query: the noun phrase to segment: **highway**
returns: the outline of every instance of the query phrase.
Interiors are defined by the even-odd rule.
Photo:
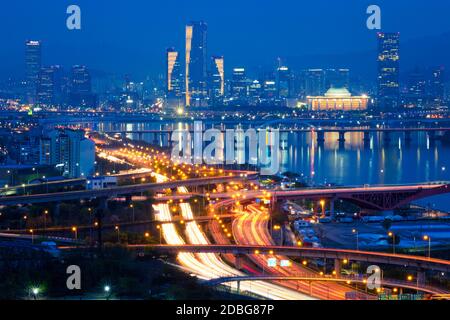
[[[257,178],[256,172],[254,175],[246,175],[242,174],[234,175],[218,176],[198,178],[174,181],[168,181],[160,183],[146,183],[109,188],[94,190],[73,191],[41,194],[18,196],[0,197],[0,205],[10,205],[27,204],[46,203],[98,198],[107,198],[116,197],[122,195],[126,195],[148,191],[158,191],[176,188],[182,186],[198,186],[223,183]]]
[[[268,225],[269,219],[269,215],[266,209],[262,209],[253,205],[247,207],[247,211],[235,220],[233,224],[233,234],[237,244],[246,245],[275,246],[270,234]],[[288,257],[269,253],[269,255],[265,255],[253,254],[249,256],[252,261],[269,274],[277,276],[289,276],[297,274],[307,274],[312,277],[318,274],[310,270],[306,267],[293,262]],[[309,283],[304,281],[288,281],[281,283],[291,288],[296,288],[302,292],[307,293],[320,299],[343,300],[346,293],[355,289],[335,284],[324,284],[320,282]],[[277,259],[277,266],[271,267],[267,267],[268,259]],[[289,262],[289,267],[281,267],[278,262],[283,260]]]
[[[178,260],[184,268],[188,269],[202,279],[212,279],[227,276],[244,276],[244,274],[232,268],[225,263],[214,253],[199,253],[196,256],[190,253],[179,253]],[[298,300],[311,299],[309,297],[290,290],[260,281],[255,281],[241,286],[241,291],[248,291],[269,299]],[[177,231],[174,225],[169,223],[172,219],[168,204],[160,204],[154,206],[156,214],[160,221],[167,222],[162,225],[162,230],[165,241],[170,244],[184,244],[184,241]],[[186,237],[191,244],[209,245],[209,241],[200,229],[197,223],[193,221],[186,223]],[[195,218],[189,204],[185,203],[181,203],[182,214],[184,219],[189,221]],[[178,191],[187,192],[186,187],[180,187]]]
[[[278,246],[246,245],[224,245],[212,244],[210,245],[185,245],[181,246],[147,245],[131,245],[128,247],[139,250],[151,249],[162,252],[186,252],[203,253],[207,252],[211,253],[232,254],[248,254],[252,255],[258,252],[262,255],[267,255],[273,253],[285,256],[296,257],[300,257],[312,259],[332,259],[367,262],[367,263],[395,265],[405,268],[415,269],[430,270],[447,273],[450,272],[450,261],[426,257],[400,254],[393,254],[378,252],[349,250],[343,249],[321,248],[294,247]]]

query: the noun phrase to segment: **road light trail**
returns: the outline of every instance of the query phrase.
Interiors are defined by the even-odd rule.
[[[261,281],[256,281],[254,282],[241,284],[241,289],[245,291],[246,290],[271,299],[281,299],[300,300],[311,299],[310,297],[285,288]],[[203,254],[198,254],[200,260],[206,265],[213,266],[213,269],[220,275],[214,274],[215,277],[234,276],[243,276],[245,274],[231,267],[225,263],[215,254],[201,253]],[[205,245],[210,244],[208,240],[196,222],[188,222],[186,225],[186,234],[188,239],[191,244],[200,244]],[[187,220],[192,220],[194,217],[191,207],[188,203],[181,203],[180,205],[182,212],[183,218]],[[187,189],[185,187],[181,187],[177,190],[182,193],[186,193]],[[233,287],[237,287],[237,284],[233,283],[228,285]]]
[[[237,243],[244,244],[273,245],[274,244],[268,230],[268,214],[258,207],[250,205],[244,213],[237,219],[233,222],[233,233]],[[275,275],[285,275],[308,274],[315,275],[316,273],[309,269],[292,262],[286,257],[273,254],[265,257],[256,254],[250,255],[250,259],[266,271]],[[296,288],[302,292],[307,292],[321,299],[345,299],[345,293],[352,289],[341,285],[317,283],[295,282],[290,281],[281,283],[291,288]],[[279,261],[284,260],[290,261],[290,265],[289,269],[278,266],[270,268],[265,267],[269,258],[275,258]]]

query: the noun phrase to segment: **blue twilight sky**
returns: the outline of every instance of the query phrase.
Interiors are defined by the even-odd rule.
[[[20,75],[23,71],[23,44],[26,39],[40,39],[44,42],[43,59],[44,64],[86,64],[93,69],[110,72],[128,73],[140,76],[162,72],[164,64],[164,50],[171,45],[183,51],[184,24],[192,20],[205,20],[208,24],[208,55],[225,55],[227,67],[242,65],[249,66],[270,65],[278,57],[299,57],[318,54],[339,54],[373,50],[376,46],[375,31],[366,29],[366,10],[369,4],[381,5],[383,31],[401,31],[403,42],[427,36],[436,36],[450,31],[450,1],[446,0],[268,0],[170,0],[166,1],[144,0],[3,0],[0,5],[0,77],[10,73]],[[78,4],[82,11],[82,31],[70,31],[65,27],[66,9],[69,4]]]

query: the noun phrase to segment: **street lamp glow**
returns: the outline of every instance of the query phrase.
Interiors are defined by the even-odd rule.
[[[106,292],[110,292],[110,286],[106,285],[104,288],[105,293]]]
[[[38,289],[40,288],[32,288],[32,291],[33,295],[38,295],[40,290]]]

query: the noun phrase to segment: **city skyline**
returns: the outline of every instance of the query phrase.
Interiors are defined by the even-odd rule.
[[[308,11],[308,6],[319,6],[309,4],[302,7],[286,0],[280,4],[299,14],[303,12],[302,19],[298,20],[294,13],[283,10],[273,18],[277,23],[270,22],[270,28],[264,27],[264,17],[268,14],[266,10],[256,22],[253,16],[230,24],[226,22],[226,18],[232,18],[232,14],[240,15],[242,10],[232,11],[233,3],[225,6],[222,14],[217,17],[208,6],[195,6],[188,8],[181,6],[183,14],[171,24],[164,23],[164,28],[154,29],[153,22],[145,26],[140,25],[139,20],[125,25],[106,21],[102,18],[96,27],[92,20],[92,5],[81,0],[80,4],[83,14],[83,23],[81,31],[70,31],[65,28],[65,14],[61,14],[61,26],[52,25],[53,30],[44,29],[50,27],[39,20],[50,14],[55,24],[59,20],[56,15],[56,6],[44,14],[40,8],[31,5],[17,15],[26,14],[31,27],[35,24],[40,24],[37,28],[20,28],[11,30],[11,34],[0,35],[0,40],[11,44],[8,51],[0,53],[0,61],[10,61],[7,65],[0,64],[0,77],[18,76],[25,72],[18,59],[23,53],[17,43],[18,34],[24,39],[41,39],[47,54],[43,59],[44,64],[53,64],[57,62],[63,65],[84,64],[90,66],[92,70],[132,74],[141,79],[148,75],[154,75],[164,72],[164,62],[160,58],[167,48],[173,47],[184,52],[184,34],[181,30],[190,21],[204,20],[209,25],[209,54],[224,56],[227,61],[227,67],[230,71],[232,66],[245,65],[251,69],[272,65],[276,58],[281,57],[289,61],[292,66],[315,67],[322,67],[323,55],[335,60],[333,64],[356,69],[343,63],[339,55],[352,53],[359,54],[377,49],[373,38],[377,30],[368,30],[365,25],[367,5],[361,4],[338,9],[334,3],[328,4],[331,10],[321,10],[320,14],[328,18],[315,25],[315,32],[305,34],[305,28],[318,13],[314,11]],[[415,0],[407,6],[382,2],[382,32],[401,32],[404,44],[429,36],[437,37],[450,31],[450,26],[439,15],[445,13],[448,5],[433,1],[425,8]],[[405,63],[414,65],[424,57],[414,57],[415,53],[408,53],[411,57],[405,56]],[[104,8],[105,16],[114,17],[118,14],[116,6]],[[107,29],[112,31],[116,28],[121,28],[115,33],[118,41],[113,43],[109,34],[103,34]],[[410,26],[409,19],[416,19],[419,6],[421,14],[421,23],[415,23]],[[164,13],[165,5],[157,5],[151,11]],[[119,7],[124,14],[134,9]],[[101,46],[94,38],[102,36]],[[304,18],[305,12],[311,12],[311,17]],[[337,17],[346,18],[335,24]],[[266,8],[254,8],[258,13]],[[124,49],[120,43],[126,43],[128,49]],[[9,21],[6,16],[0,23]],[[401,20],[394,15],[401,13]],[[197,11],[191,12],[197,7],[202,7]],[[170,14],[166,21],[172,21]],[[373,69],[364,72],[374,73]],[[174,7],[175,12],[181,8]],[[251,1],[244,6],[252,5]]]

